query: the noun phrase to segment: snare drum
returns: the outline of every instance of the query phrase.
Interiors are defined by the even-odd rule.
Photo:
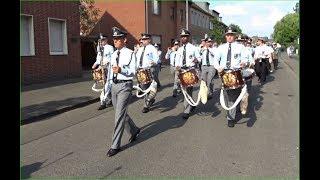
[[[189,87],[194,85],[198,83],[199,79],[198,77],[198,73],[196,69],[195,68],[191,68],[189,69],[181,69],[179,72],[178,76],[180,80],[182,86],[185,87]]]
[[[105,79],[105,75],[106,71],[105,73],[106,70],[102,70],[101,68],[97,70],[93,70],[93,72],[92,70],[93,80],[98,82],[106,80]]]
[[[151,83],[152,80],[151,75],[151,70],[149,69],[145,69],[141,68],[137,70],[136,74],[138,83],[141,84],[146,84]]]
[[[240,69],[230,70],[232,69],[229,69],[222,71],[220,74],[221,79],[223,84],[223,88],[226,89],[236,89],[241,87],[244,86],[244,83],[242,75]]]
[[[247,68],[242,70],[242,75],[244,79],[244,80],[249,81],[247,80],[252,80],[254,76],[255,71],[253,70],[255,69]]]

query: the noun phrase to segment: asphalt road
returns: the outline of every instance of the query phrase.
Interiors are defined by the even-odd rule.
[[[114,157],[107,157],[106,153],[110,146],[114,123],[114,111],[112,107],[102,111],[96,111],[98,104],[93,104],[80,108],[37,122],[21,126],[21,172],[23,178],[34,177],[94,177],[98,178],[122,176],[127,177],[139,177],[143,176],[154,177],[164,176],[177,177],[199,176],[204,177],[227,177],[231,176],[256,177],[288,177],[295,180],[299,175],[299,87],[297,74],[280,60],[280,68],[268,77],[268,81],[264,86],[260,86],[255,78],[253,84],[248,116],[240,119],[234,128],[228,128],[225,113],[219,103],[219,89],[221,83],[219,79],[214,79],[216,91],[213,98],[206,105],[200,104],[193,115],[186,121],[180,117],[183,110],[182,94],[179,98],[172,98],[172,79],[167,68],[160,72],[160,80],[164,86],[157,95],[153,110],[146,114],[141,113],[144,100],[135,98],[129,107],[129,114],[142,131],[137,141],[131,144],[127,144],[129,137],[125,132],[122,141],[122,151]]]

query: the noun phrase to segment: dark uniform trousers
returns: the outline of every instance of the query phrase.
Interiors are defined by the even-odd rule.
[[[266,77],[269,71],[268,72],[268,67],[267,67],[269,63],[268,60],[269,59],[262,59],[262,62],[259,62],[260,59],[257,59],[255,63],[255,71],[260,81],[262,82],[266,81]]]

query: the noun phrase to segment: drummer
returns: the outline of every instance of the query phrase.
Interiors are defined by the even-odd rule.
[[[198,45],[198,50],[201,57],[202,55],[202,54],[206,45],[206,37],[202,39],[201,38],[201,42],[199,46]],[[201,60],[198,64],[200,72],[201,70],[202,72],[202,64]]]
[[[215,54],[214,61],[214,66],[218,71],[220,74],[223,70],[228,69],[235,70],[244,67],[247,61],[245,57],[246,51],[245,52],[245,47],[241,44],[235,42],[237,32],[231,27],[228,27],[225,33],[225,37],[227,42],[219,46]],[[241,92],[242,88],[239,88],[235,89],[223,90],[224,92],[224,98],[227,106],[229,107],[233,105],[233,104],[239,96]],[[229,127],[234,127],[236,120],[235,118],[236,116],[237,107],[227,111],[228,128]]]
[[[137,69],[141,68],[146,69],[151,69],[151,67],[155,67],[157,65],[159,58],[157,49],[150,43],[151,41],[151,35],[146,33],[142,33],[141,35],[142,47],[138,49],[137,54],[136,52],[137,65],[136,63]],[[142,112],[142,113],[146,113],[149,112],[151,105],[155,102],[154,95],[149,92],[145,97],[144,100],[144,106]],[[142,85],[141,89],[145,90],[149,88],[151,84],[152,83],[148,83],[143,85]],[[152,79],[154,79],[154,75],[152,72]]]
[[[176,97],[178,94],[180,90],[181,92],[180,84],[178,78],[178,72],[176,70],[176,63],[177,49],[178,51],[180,41],[178,40],[174,40],[173,42],[173,46],[168,48],[167,52],[165,56],[165,59],[170,60],[170,70],[171,74],[173,74],[174,78],[173,95],[171,96]]]
[[[241,114],[244,115],[247,113],[248,100],[250,92],[252,86],[252,82],[254,70],[254,61],[252,54],[251,48],[247,46],[246,46],[248,38],[247,36],[239,34],[237,39],[235,40],[239,43],[245,46],[245,56],[244,56],[246,60],[245,69],[243,69],[242,74],[244,79],[247,86],[247,93],[246,93],[241,101],[240,106]]]
[[[199,50],[195,46],[190,43],[189,44],[190,33],[187,29],[181,28],[180,38],[182,46],[178,49],[177,54],[177,60],[176,64],[177,68],[175,69],[179,70],[183,69],[186,70],[191,68],[195,68],[196,63],[200,62],[201,56],[200,58]],[[183,119],[188,119],[190,115],[190,114],[193,110],[194,112],[195,106],[191,106],[187,101],[188,100],[184,99],[184,108]],[[192,98],[193,87],[191,86],[186,88],[187,94],[191,96]]]
[[[212,99],[213,92],[214,88],[214,82],[213,84],[214,75],[216,74],[216,70],[213,65],[214,55],[217,48],[212,47],[213,43],[213,38],[209,37],[205,39],[206,43],[204,49],[203,47],[203,52],[201,56],[201,63],[202,65],[201,70],[202,68],[201,75],[201,79],[205,81],[208,88],[208,100]]]
[[[258,38],[258,42],[257,40],[258,45],[255,49],[255,53],[254,58],[256,62],[255,68],[257,75],[259,78],[259,82],[263,84],[266,80],[266,77],[269,71],[267,67],[268,65],[268,63],[272,62],[272,55],[273,51],[272,47],[271,49],[267,46],[265,44],[265,39],[261,38]]]

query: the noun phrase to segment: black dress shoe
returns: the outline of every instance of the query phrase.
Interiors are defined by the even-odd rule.
[[[177,90],[173,90],[173,95],[171,96],[176,97],[177,95]]]
[[[107,156],[110,157],[115,155],[121,150],[119,149],[111,149],[113,148],[109,149],[108,153],[107,151]]]
[[[188,119],[189,117],[189,113],[183,113],[182,119],[183,118],[184,119]]]
[[[213,98],[211,95],[208,95],[207,99],[209,100]]]
[[[129,138],[129,143],[130,143],[136,140],[138,135],[139,135],[140,131],[141,131],[140,128],[139,128],[135,134],[131,136],[130,140]]]
[[[235,125],[235,121],[233,120],[228,120],[228,127],[230,127],[230,128],[235,126],[234,123]]]
[[[114,106],[111,104],[113,103],[108,103],[106,106],[106,108]]]
[[[196,108],[196,106],[191,106],[190,112],[194,112]]]
[[[155,100],[156,99],[151,99],[149,103],[150,103],[150,107],[151,106],[154,104]]]
[[[106,108],[108,106],[104,105],[100,105],[98,108],[98,110],[102,110]]]
[[[146,113],[149,112],[149,108],[145,107],[144,107],[142,111],[142,113]]]

